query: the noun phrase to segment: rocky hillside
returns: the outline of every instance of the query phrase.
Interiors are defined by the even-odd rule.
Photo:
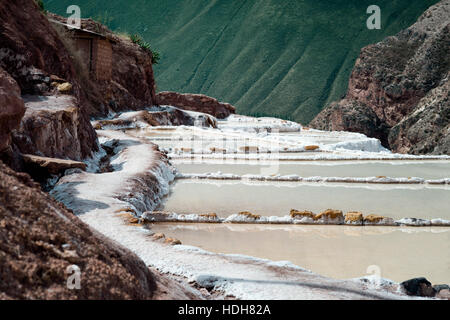
[[[26,0],[0,1],[0,161],[0,200],[0,299],[194,299],[200,297],[195,291],[149,269],[135,254],[106,238],[90,228],[64,206],[54,200],[27,174],[13,171],[10,167],[31,172],[35,181],[50,173],[59,174],[69,168],[85,169],[85,163],[60,159],[83,159],[90,156],[97,148],[97,136],[89,121],[91,116],[105,114],[111,110],[140,108],[153,104],[154,82],[151,64],[151,55],[144,53],[140,47],[128,41],[116,40],[115,63],[116,71],[111,82],[96,83],[85,77],[64,33],[54,27],[34,1]],[[74,274],[73,264],[81,270],[79,286],[74,288],[67,285],[70,276]],[[76,281],[69,281],[70,285],[77,285]]]
[[[3,103],[0,112],[1,130],[0,159],[17,169],[22,169],[20,153],[76,160],[80,160],[91,156],[92,152],[97,150],[97,136],[89,121],[92,116],[106,116],[110,111],[137,110],[154,104],[155,96],[155,85],[152,66],[152,55],[130,41],[113,34],[105,27],[90,20],[83,21],[83,28],[107,35],[113,38],[113,75],[111,81],[94,81],[86,71],[86,62],[81,60],[74,47],[73,39],[65,29],[50,22],[61,18],[39,10],[35,1],[25,0],[1,1],[0,8],[0,95]],[[11,125],[15,125],[22,118],[19,128],[11,132]]]
[[[151,298],[156,289],[156,284],[148,268],[134,254],[101,236],[84,224],[70,212],[47,195],[26,174],[18,174],[0,163],[0,278],[0,299],[146,299]],[[73,272],[66,272],[67,267],[75,264],[82,270],[80,290],[70,290],[67,286],[67,279]]]
[[[7,92],[13,93],[17,97],[21,95],[46,96],[58,94],[56,88],[51,86],[52,78],[63,79],[71,84],[71,93],[75,99],[73,103],[75,109],[81,110],[74,124],[77,128],[77,135],[71,142],[79,145],[79,152],[75,158],[83,158],[91,155],[92,150],[96,150],[96,134],[89,122],[89,116],[94,105],[86,94],[86,90],[82,87],[69,52],[57,33],[52,27],[46,18],[39,10],[34,1],[20,0],[16,1],[2,1],[0,5],[0,66],[4,71],[0,75],[3,79],[2,84],[8,81],[15,89]],[[47,120],[34,122],[33,127],[46,129]],[[45,116],[40,112],[41,116],[52,122],[52,112],[48,111]],[[20,150],[22,138],[13,144]],[[9,107],[18,110],[17,102]],[[43,155],[47,150],[39,150]],[[11,133],[15,141],[15,133]],[[10,148],[9,153],[14,153]],[[23,106],[24,102],[18,102]]]
[[[202,295],[197,295],[194,291],[156,272],[154,276],[149,268],[131,251],[108,239],[82,222],[62,205],[40,190],[40,186],[27,175],[13,171],[0,162],[0,280],[0,300],[7,299],[198,299]],[[74,274],[74,265],[80,269],[79,288],[74,286],[78,283],[69,277]]]
[[[318,114],[327,103],[340,99],[345,92],[352,68],[361,48],[407,28],[430,6],[438,0],[379,0],[375,2],[368,0],[348,1],[270,0],[213,1],[209,0],[171,0],[159,1],[135,0],[124,8],[121,0],[98,1],[94,0],[79,0],[75,2],[79,6],[83,17],[91,17],[107,24],[114,31],[138,33],[161,53],[161,63],[154,67],[159,90],[204,94],[233,104],[239,114],[280,116],[306,124]],[[380,5],[382,12],[382,30],[370,30],[366,29],[367,7],[373,4]],[[75,4],[70,0],[43,0],[48,10],[65,16],[68,5]]]
[[[357,131],[382,140],[384,144],[396,152],[416,154],[450,154],[450,111],[449,88],[450,66],[450,0],[443,0],[426,11],[415,24],[403,31],[376,44],[363,48],[351,75],[347,93],[344,100],[331,104],[314,119],[310,125],[315,128],[329,130]]]

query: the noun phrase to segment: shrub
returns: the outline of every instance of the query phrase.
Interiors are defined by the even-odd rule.
[[[152,49],[150,43],[143,40],[141,36],[137,34],[134,34],[130,35],[130,40],[134,43],[138,45],[145,51],[151,54],[152,56],[152,63],[154,64],[158,64],[160,59],[160,55],[157,51],[153,50]]]
[[[45,6],[43,0],[36,0],[36,2],[40,11],[44,13],[46,13]]]

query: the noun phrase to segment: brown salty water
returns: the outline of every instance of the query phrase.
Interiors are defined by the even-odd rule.
[[[427,161],[422,162],[418,161],[401,162],[377,161],[370,162],[352,161],[334,161],[282,162],[278,163],[274,161],[262,163],[248,161],[235,163],[227,161],[217,162],[190,162],[174,161],[174,164],[181,173],[213,173],[218,172],[242,175],[249,174],[262,174],[267,171],[271,170],[277,174],[284,175],[288,175],[295,174],[304,177],[320,176],[321,177],[371,177],[376,176],[399,177],[419,177],[425,179],[429,179],[450,178],[450,161]]]
[[[450,228],[411,228],[377,227],[327,226],[265,226],[225,224],[216,225],[206,224],[153,224],[152,230],[181,240],[184,245],[192,245],[209,251],[218,253],[241,254],[278,261],[288,261],[319,274],[340,279],[354,278],[367,275],[379,269],[381,277],[399,282],[422,275],[433,283],[450,283]]]
[[[365,214],[375,214],[387,216],[396,219],[410,217],[427,219],[438,218],[450,219],[450,186],[383,185],[318,183],[272,182],[212,181],[192,180],[178,180],[172,187],[171,193],[164,206],[164,210],[179,213],[209,213],[213,212],[223,217],[243,211],[247,211],[266,216],[283,216],[288,215],[291,209],[308,210],[318,213],[329,208],[345,211],[361,211]]]

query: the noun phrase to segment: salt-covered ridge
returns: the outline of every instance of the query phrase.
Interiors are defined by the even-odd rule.
[[[141,224],[162,222],[191,223],[222,223],[255,224],[300,225],[343,225],[366,226],[389,226],[438,227],[450,227],[450,221],[440,218],[430,219],[410,218],[406,218],[395,220],[389,217],[370,215],[365,217],[359,212],[350,212],[345,215],[341,211],[330,209],[317,215],[309,211],[302,211],[292,210],[290,215],[282,216],[263,216],[257,215],[247,212],[243,212],[231,215],[227,217],[218,217],[215,213],[205,214],[182,214],[171,212],[164,212],[160,211],[154,212],[145,212],[139,220]]]
[[[104,130],[99,133],[100,141],[107,145],[114,145],[114,155],[110,161],[113,171],[111,172],[96,173],[98,160],[106,155],[105,151],[100,151],[93,160],[88,162],[88,172],[74,171],[62,178],[51,191],[51,195],[71,209],[77,214],[82,214],[90,211],[117,206],[120,207],[132,205],[138,212],[153,210],[158,206],[161,200],[169,191],[169,184],[174,178],[173,168],[168,164],[166,159],[157,149],[155,145],[140,140],[127,135],[119,131]]]
[[[321,176],[313,177],[302,177],[298,175],[284,175],[286,176],[276,175],[271,176],[263,175],[253,175],[249,174],[245,175],[227,174],[218,172],[214,173],[195,174],[183,173],[176,173],[176,179],[187,179],[210,180],[231,180],[256,181],[303,182],[317,182],[324,183],[322,182],[337,183],[357,183],[380,184],[418,184],[441,185],[446,185],[450,184],[450,178],[434,179],[426,179],[415,177],[396,178],[383,176],[373,177],[319,177]]]

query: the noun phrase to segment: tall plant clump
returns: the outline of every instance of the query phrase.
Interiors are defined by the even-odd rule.
[[[37,4],[40,11],[46,14],[47,12],[47,10],[45,10],[45,6],[43,0],[35,0],[36,4]]]
[[[160,55],[157,51],[152,49],[150,43],[143,40],[141,36],[137,34],[133,34],[131,35],[130,36],[130,40],[134,43],[138,45],[145,51],[149,52],[152,56],[152,63],[154,64],[158,64],[160,60]]]

